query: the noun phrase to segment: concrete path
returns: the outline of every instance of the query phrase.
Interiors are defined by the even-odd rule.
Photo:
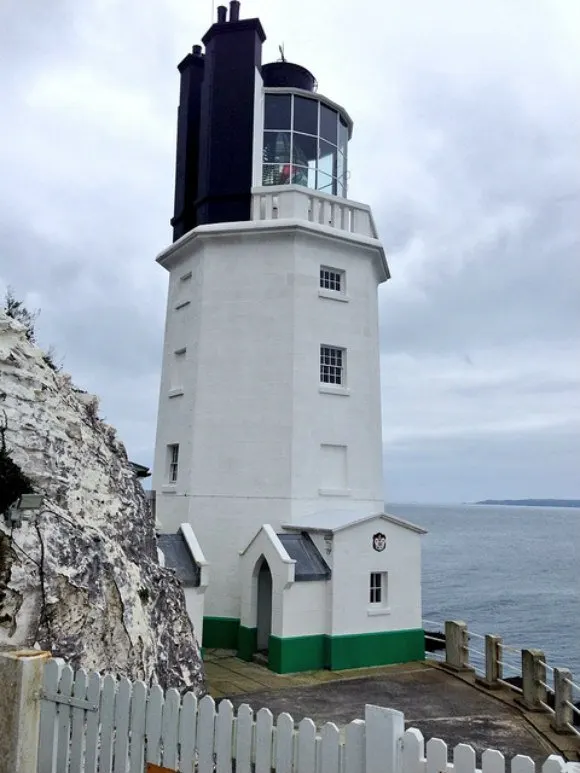
[[[470,743],[479,755],[486,748],[497,748],[510,758],[518,754],[525,754],[542,763],[550,753],[565,753],[569,759],[575,759],[576,742],[550,732],[548,718],[537,714],[533,717],[519,709],[514,701],[515,694],[505,690],[494,692],[477,687],[471,673],[460,677],[450,673],[431,661],[342,672],[319,671],[290,675],[278,675],[259,665],[238,660],[231,652],[214,650],[204,656],[210,692],[215,698],[228,697],[236,707],[243,703],[249,703],[255,711],[266,706],[276,715],[286,710],[298,723],[304,716],[311,717],[318,725],[331,721],[342,727],[354,719],[364,717],[364,704],[375,704],[400,710],[404,713],[407,725],[419,728],[426,739],[439,736],[451,747],[462,742]]]

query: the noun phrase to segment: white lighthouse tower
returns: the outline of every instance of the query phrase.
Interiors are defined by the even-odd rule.
[[[320,93],[309,70],[285,61],[261,65],[261,49],[265,36],[258,19],[239,19],[239,3],[234,0],[204,36],[205,52],[198,45],[182,63],[173,244],[156,258],[170,275],[153,481],[158,522],[165,535],[182,534],[194,563],[209,565],[203,624],[203,645],[235,648],[244,659],[262,651],[272,669],[282,672],[324,667],[341,668],[422,658],[419,528],[384,514],[377,288],[390,274],[369,206],[347,198],[348,146],[353,124],[346,110]]]

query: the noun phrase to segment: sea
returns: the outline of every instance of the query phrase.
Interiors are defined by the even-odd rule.
[[[424,618],[435,623],[453,619],[466,621],[470,631],[480,634],[492,633],[502,636],[504,644],[517,648],[540,648],[551,666],[569,668],[576,683],[580,683],[580,508],[556,508],[480,505],[413,505],[388,503],[385,510],[429,530],[422,539],[423,573],[422,593]],[[520,660],[517,653],[505,650],[506,663],[513,667],[504,671],[504,676],[516,676]],[[469,646],[482,652],[484,642],[473,636]],[[424,628],[436,630],[436,626],[425,623]],[[474,652],[471,659],[479,660],[481,656]]]

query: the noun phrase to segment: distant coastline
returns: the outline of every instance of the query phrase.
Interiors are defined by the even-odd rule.
[[[510,499],[506,500],[487,499],[475,502],[476,505],[495,505],[518,506],[551,507],[574,508],[580,508],[580,500],[576,499],[526,499],[514,500]]]

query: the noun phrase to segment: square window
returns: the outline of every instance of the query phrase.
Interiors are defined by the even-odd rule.
[[[345,289],[345,272],[339,269],[324,266],[320,266],[320,288],[327,290],[344,293]]]
[[[370,572],[369,595],[369,603],[376,606],[377,605],[386,606],[387,598],[387,591],[388,587],[387,582],[387,572]]]
[[[320,382],[324,384],[329,384],[337,386],[343,386],[345,382],[344,366],[345,364],[345,350],[341,348],[321,345],[320,350]]]
[[[168,479],[169,483],[176,483],[178,479],[179,455],[179,444],[170,444],[168,447]]]

